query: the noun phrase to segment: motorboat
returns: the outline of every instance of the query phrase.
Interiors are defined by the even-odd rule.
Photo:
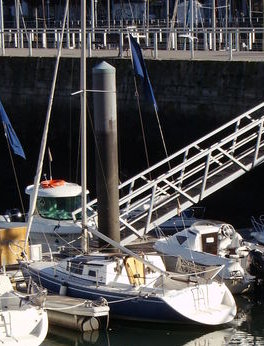
[[[39,346],[44,340],[48,331],[48,320],[47,313],[41,303],[43,301],[44,296],[34,294],[30,295],[24,295],[15,291],[8,276],[3,273],[0,276],[0,314],[1,318],[0,323],[0,339],[2,344],[12,346],[16,345],[21,346]]]
[[[31,245],[42,244],[42,252],[57,252],[65,247],[75,249],[80,249],[81,245],[81,229],[73,221],[72,212],[80,207],[81,203],[81,186],[75,183],[67,182],[61,179],[52,179],[48,180],[43,180],[40,184],[37,197],[36,206],[33,218],[29,239]],[[31,185],[26,188],[25,192],[30,196],[30,203],[32,203],[32,196],[34,185]]]
[[[155,242],[154,247],[158,252],[164,254],[164,258],[167,268],[180,272],[188,270],[189,266],[197,266],[202,271],[201,267],[219,266],[223,266],[223,268],[218,274],[218,278],[221,282],[223,279],[232,292],[236,294],[244,292],[250,289],[255,278],[246,271],[247,261],[248,255],[251,249],[251,244],[243,241],[241,235],[236,231],[232,225],[221,222],[207,220],[203,220],[193,224],[192,226],[172,236],[161,238]]]

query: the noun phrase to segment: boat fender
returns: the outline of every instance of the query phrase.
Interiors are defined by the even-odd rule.
[[[68,287],[67,283],[64,283],[60,285],[59,295],[64,296],[68,295],[67,294],[67,291]]]
[[[55,179],[53,180],[45,180],[41,182],[41,187],[44,188],[54,188],[59,186],[63,186],[65,183],[65,181],[60,179]]]
[[[83,332],[87,332],[97,330],[101,327],[100,326],[99,320],[96,317],[92,316],[93,317],[84,320],[82,324],[82,328],[81,328]]]

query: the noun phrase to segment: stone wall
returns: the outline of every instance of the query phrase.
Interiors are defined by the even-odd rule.
[[[169,153],[171,153],[254,106],[264,100],[264,91],[263,86],[264,74],[263,63],[251,62],[183,61],[164,61],[148,60],[146,63],[159,109],[159,116]],[[25,185],[33,183],[52,80],[55,63],[54,58],[16,58],[0,57],[0,98],[23,146],[27,157],[26,162],[18,157],[14,157],[23,197]],[[53,156],[53,177],[79,181],[79,119],[80,115],[79,96],[71,96],[71,93],[79,90],[79,59],[63,58],[60,65],[53,108],[48,142]],[[120,168],[120,179],[123,180],[142,169],[146,168],[146,162],[140,118],[135,93],[134,78],[130,59],[104,59],[117,68],[117,99],[119,134]],[[155,114],[152,106],[145,100],[140,83],[137,83],[140,96],[140,107],[150,164],[164,157],[164,152]],[[2,168],[0,175],[0,189],[7,190],[5,199],[0,201],[0,210],[4,211],[5,208],[19,206],[17,194],[4,136],[0,135],[0,142]],[[88,169],[89,173],[88,182],[92,193],[94,193],[94,155],[93,134],[89,123],[88,140]],[[88,89],[92,88],[91,69],[102,60],[94,58],[87,60],[87,77]],[[88,96],[88,115],[93,113],[91,92]],[[48,165],[46,160],[43,171],[48,173]]]

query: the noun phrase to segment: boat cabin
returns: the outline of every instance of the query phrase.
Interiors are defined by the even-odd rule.
[[[67,259],[66,264],[66,271],[71,275],[94,282],[99,285],[108,285],[115,286],[115,284],[127,284],[135,286],[139,286],[144,285],[153,281],[161,274],[153,271],[139,260],[130,256],[118,254],[111,254],[109,255],[100,255],[86,258],[82,256],[75,258]],[[165,270],[163,262],[160,256],[156,255],[145,255],[144,259],[148,261],[163,270]]]
[[[234,229],[231,225],[223,223],[216,223],[208,221],[201,221],[194,223],[191,227],[177,233],[173,236],[169,237],[164,244],[166,244],[173,249],[173,246],[184,248],[188,248],[195,251],[216,255],[227,257],[230,256],[236,256],[236,251],[242,244],[242,238]]]
[[[81,206],[81,188],[78,184],[72,183],[68,183],[63,180],[49,180],[41,182],[38,193],[35,213],[36,213],[43,218],[57,220],[72,220],[72,212],[80,208]],[[32,200],[34,186],[33,185],[26,187],[26,194],[30,195],[30,203],[32,203],[31,198]],[[57,182],[53,185],[45,182],[52,182],[52,181]],[[81,219],[81,214],[77,216]],[[88,197],[88,191],[87,194]]]

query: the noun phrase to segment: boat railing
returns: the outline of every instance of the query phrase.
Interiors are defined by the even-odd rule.
[[[253,216],[251,217],[251,221],[253,228],[254,231],[257,232],[263,232],[264,230],[264,215],[261,215],[258,220]]]

